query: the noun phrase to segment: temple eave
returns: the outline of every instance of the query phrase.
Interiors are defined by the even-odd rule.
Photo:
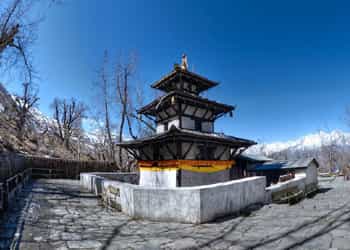
[[[169,131],[152,136],[138,139],[131,141],[127,141],[118,143],[117,145],[122,147],[131,148],[136,148],[140,146],[152,144],[153,143],[166,142],[170,141],[171,142],[181,141],[182,142],[191,142],[206,143],[204,142],[222,144],[227,146],[238,147],[247,147],[257,144],[254,141],[225,135],[223,134],[211,133],[207,133],[195,131],[184,129],[179,129],[173,126]]]
[[[166,95],[146,105],[138,110],[136,111],[140,114],[144,114],[155,115],[159,112],[159,108],[165,103],[173,98],[179,99],[182,103],[186,104],[185,103],[194,105],[215,111],[216,114],[232,112],[235,108],[235,106],[224,104],[204,98],[197,96],[193,96],[190,94],[177,91],[171,91]]]
[[[206,78],[188,70],[184,70],[178,67],[163,77],[158,81],[152,84],[151,85],[152,88],[161,89],[166,89],[166,85],[177,77],[182,77],[190,79],[195,79],[197,84],[202,86],[201,87],[200,91],[203,91],[216,86],[220,83],[210,80]]]

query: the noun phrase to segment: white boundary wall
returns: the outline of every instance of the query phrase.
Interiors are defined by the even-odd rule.
[[[266,188],[266,196],[267,202],[272,202],[272,198],[273,194],[290,188],[296,188],[304,192],[304,193],[308,193],[309,191],[317,189],[318,185],[318,182],[317,167],[313,162],[311,165],[304,169],[299,169],[301,170],[296,171],[295,178],[292,179],[287,181],[272,185]]]
[[[123,212],[134,218],[141,218],[159,221],[169,221],[191,223],[200,223],[207,222],[219,217],[236,213],[253,204],[261,204],[265,203],[266,197],[265,187],[266,183],[265,177],[252,177],[226,182],[209,185],[192,187],[168,188],[160,188],[141,186],[115,181],[110,181],[92,173],[82,173],[80,176],[81,185],[100,196],[108,203],[119,206]]]

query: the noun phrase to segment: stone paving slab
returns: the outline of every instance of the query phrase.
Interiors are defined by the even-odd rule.
[[[224,218],[212,223],[198,225],[154,222],[142,220],[133,220],[122,213],[104,207],[95,196],[80,188],[78,181],[68,180],[38,180],[28,185],[20,195],[16,205],[0,218],[0,249],[140,249],[254,249],[350,249],[350,183],[338,179],[332,182],[325,182],[321,184],[321,192],[312,198],[304,200],[294,206],[270,204],[250,213],[230,218]]]

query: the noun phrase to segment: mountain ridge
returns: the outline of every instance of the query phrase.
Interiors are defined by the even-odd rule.
[[[290,151],[294,152],[299,151],[318,150],[325,146],[329,146],[334,145],[340,147],[345,147],[350,146],[350,133],[340,130],[336,129],[328,132],[320,130],[319,132],[315,133],[311,133],[300,137],[294,140],[283,141],[279,141],[270,143],[264,143],[258,144],[249,148],[247,152],[255,154],[272,155],[270,154],[278,153],[284,151]]]

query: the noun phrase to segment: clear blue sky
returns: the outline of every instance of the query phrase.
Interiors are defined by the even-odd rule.
[[[221,82],[220,86],[208,92],[207,97],[222,102],[237,105],[237,109],[233,118],[222,118],[215,127],[220,132],[268,142],[291,139],[313,132],[326,126],[330,129],[347,129],[342,119],[346,105],[350,105],[350,2],[342,1],[260,1],[195,1],[185,0],[167,1],[163,0],[87,1],[78,1],[66,0],[64,4],[50,8],[39,28],[38,39],[33,49],[34,63],[41,76],[40,87],[40,109],[46,113],[50,113],[49,105],[54,97],[73,97],[91,103],[91,86],[96,77],[96,69],[100,66],[104,50],[108,49],[113,57],[120,52],[137,51],[139,59],[138,72],[140,82],[147,86],[171,70],[174,63],[180,61],[181,54],[185,52],[188,56],[190,68],[194,67],[195,71],[209,78]],[[9,88],[16,90],[18,83],[8,83]]]

